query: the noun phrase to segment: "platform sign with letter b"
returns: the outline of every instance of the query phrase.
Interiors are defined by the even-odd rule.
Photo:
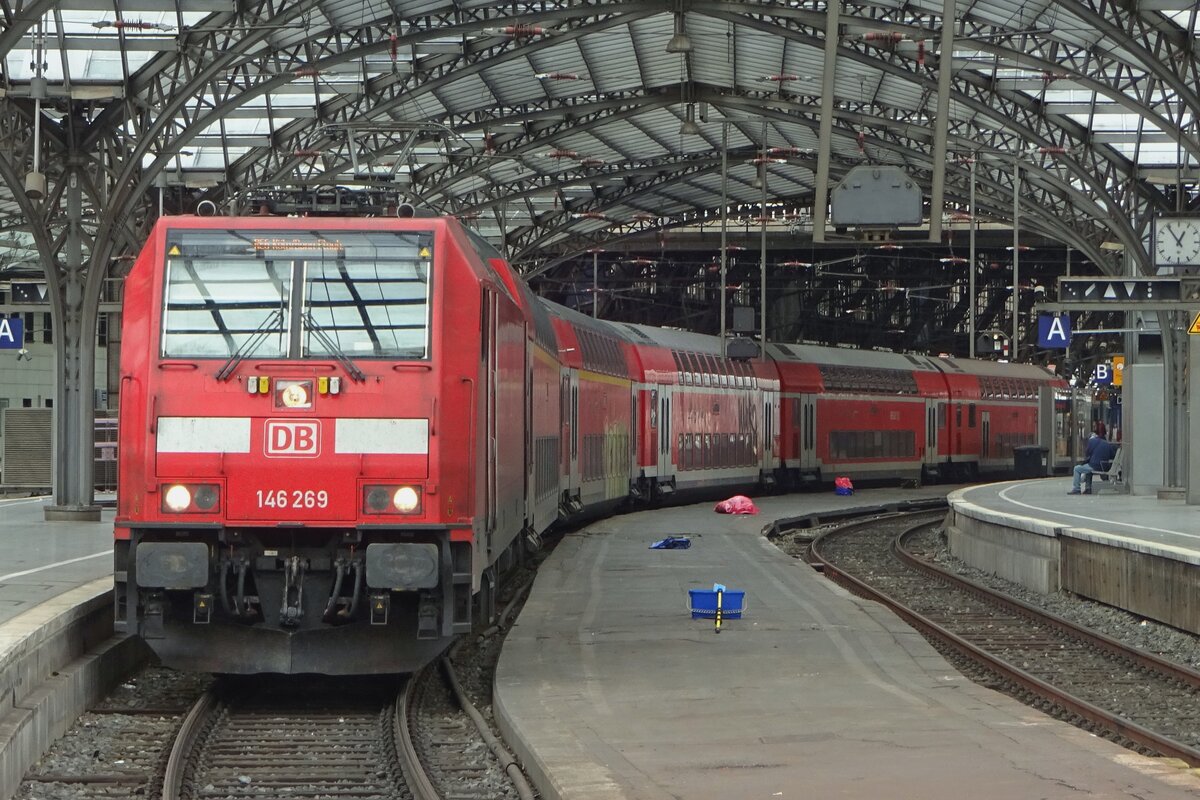
[[[1113,378],[1113,370],[1111,364],[1103,362],[1096,365],[1094,373],[1094,382],[1098,385],[1111,385]]]

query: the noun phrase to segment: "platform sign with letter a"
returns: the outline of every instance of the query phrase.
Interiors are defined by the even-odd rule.
[[[1050,349],[1067,349],[1070,343],[1071,335],[1071,324],[1069,314],[1038,314],[1038,330],[1039,334],[1038,341],[1040,347]]]
[[[18,317],[10,317],[6,318],[0,318],[0,349],[22,349],[24,340],[23,331],[23,320]]]

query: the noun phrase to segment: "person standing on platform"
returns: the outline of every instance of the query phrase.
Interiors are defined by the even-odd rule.
[[[1085,446],[1084,461],[1076,465],[1073,470],[1073,486],[1069,494],[1090,493],[1090,489],[1082,492],[1082,481],[1085,475],[1090,476],[1093,472],[1103,469],[1102,460],[1108,448],[1100,446],[1105,442],[1097,431],[1093,430]]]

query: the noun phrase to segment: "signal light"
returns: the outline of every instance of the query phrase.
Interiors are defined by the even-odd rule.
[[[246,384],[248,393],[253,394],[258,393],[258,378],[255,376],[248,376]]]
[[[410,485],[396,486],[377,485],[364,487],[363,512],[370,514],[387,514],[418,515],[422,513],[422,492],[420,487]]]
[[[165,487],[162,493],[162,506],[161,510],[165,513],[213,513],[219,510],[219,486],[214,484],[173,484]]]
[[[323,376],[317,378],[317,392],[321,395],[336,395],[340,393],[341,381],[340,377],[332,376],[334,377]]]
[[[258,379],[258,392],[261,394],[268,394],[270,389],[269,380],[266,376],[260,376]]]

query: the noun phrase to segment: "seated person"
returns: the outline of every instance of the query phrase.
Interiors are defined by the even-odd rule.
[[[1120,445],[1114,442],[1110,442],[1102,440],[1101,444],[1097,448],[1097,453],[1099,454],[1100,466],[1094,468],[1093,472],[1106,472],[1110,469]],[[1082,493],[1087,494],[1091,493],[1093,474],[1090,472],[1085,475],[1085,485]],[[1107,475],[1101,475],[1102,479],[1107,480]]]
[[[1115,451],[1115,447],[1104,440],[1094,431],[1087,442],[1085,448],[1085,460],[1073,468],[1073,486],[1069,494],[1091,494],[1091,476],[1094,471],[1104,471],[1106,461],[1110,462]],[[1082,488],[1081,483],[1085,476],[1088,482],[1086,490]]]

